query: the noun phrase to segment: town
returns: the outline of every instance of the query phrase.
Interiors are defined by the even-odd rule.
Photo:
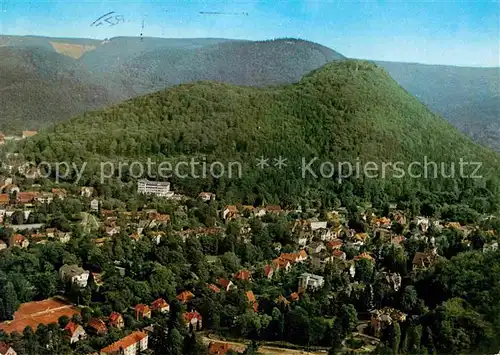
[[[0,184],[0,232],[1,294],[0,353],[13,355],[19,352],[37,353],[41,344],[54,353],[64,353],[63,349],[83,354],[134,354],[159,349],[168,354],[211,354],[254,353],[262,346],[324,352],[334,348],[339,351],[372,352],[395,339],[399,327],[412,328],[407,334],[423,333],[416,320],[427,312],[424,300],[418,298],[415,285],[428,268],[463,251],[494,252],[498,249],[498,218],[483,215],[472,223],[463,223],[469,218],[456,214],[460,220],[413,214],[407,207],[393,202],[377,210],[369,204],[347,208],[339,205],[336,209],[288,207],[277,205],[223,205],[212,192],[203,192],[191,197],[174,193],[169,182],[138,180],[135,193],[123,200],[108,197],[103,187],[59,185],[40,179],[28,164],[4,167]],[[406,347],[419,348],[420,339],[405,337]]]

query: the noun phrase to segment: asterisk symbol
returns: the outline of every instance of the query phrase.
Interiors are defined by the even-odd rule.
[[[261,157],[257,159],[257,167],[258,167],[262,169],[269,166],[268,160],[269,160],[268,158],[264,158],[262,155]]]
[[[276,158],[274,159],[275,163],[274,166],[279,168],[280,169],[287,166],[287,164],[285,163],[287,160],[287,159],[280,156],[279,157],[277,160]]]

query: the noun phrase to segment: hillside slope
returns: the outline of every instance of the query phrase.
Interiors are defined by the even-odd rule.
[[[341,55],[325,47],[305,41],[287,40],[256,42],[219,39],[172,39],[119,37],[104,41],[59,38],[0,36],[0,112],[0,130],[10,132],[43,127],[54,122],[58,122],[87,111],[103,107],[139,95],[156,91],[173,85],[200,80],[214,80],[244,85],[262,86],[280,83],[289,83],[299,80],[302,75],[332,60],[343,59]]]
[[[271,199],[316,196],[321,189],[324,196],[334,197],[334,191],[345,188],[345,184],[336,185],[334,179],[303,178],[300,169],[301,159],[319,157],[321,161],[345,161],[404,162],[423,161],[424,157],[436,162],[484,161],[483,173],[487,175],[492,171],[499,171],[499,157],[492,152],[475,144],[407,93],[384,71],[371,63],[354,61],[341,61],[331,63],[305,76],[299,83],[287,86],[262,88],[238,87],[220,83],[204,82],[183,85],[127,101],[111,108],[87,114],[63,123],[25,143],[24,151],[29,157],[41,160],[88,161],[94,159],[145,159],[149,157],[176,159],[184,157],[207,157],[208,161],[239,161],[244,165],[245,173],[241,179],[225,181],[222,188],[220,179],[180,179],[175,183],[182,189],[192,191],[201,187],[213,190],[220,189],[221,196],[239,196],[241,200],[251,201],[259,195]],[[403,193],[407,184],[422,186],[422,191],[431,190],[453,191],[456,195],[457,184],[485,187],[485,180],[476,181],[442,179],[393,179],[372,184],[357,178],[350,182],[360,188],[358,195],[383,193],[394,198]],[[255,168],[256,159],[262,155],[272,158],[282,156],[289,160],[288,167],[283,171],[262,172]]]
[[[500,68],[472,68],[435,65],[428,65],[409,63],[379,62],[376,63],[386,69],[393,78],[402,86],[434,111],[442,115],[452,124],[475,140],[500,152]]]
[[[39,128],[86,111],[103,107],[111,102],[115,102],[124,96],[111,94],[98,80],[92,79],[78,63],[66,56],[39,48],[24,48],[0,47],[0,131],[5,132],[18,132],[23,129]]]

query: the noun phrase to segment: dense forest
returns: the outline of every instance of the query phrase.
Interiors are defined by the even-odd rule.
[[[432,204],[459,203],[480,208],[482,212],[493,211],[498,207],[498,185],[499,157],[492,152],[475,144],[408,94],[383,70],[369,62],[346,61],[332,63],[306,76],[297,84],[271,88],[249,88],[211,82],[188,84],[134,99],[101,111],[91,112],[56,126],[25,142],[21,150],[28,160],[55,162],[62,161],[81,165],[85,160],[87,164],[81,184],[100,184],[99,163],[105,159],[116,162],[145,161],[148,157],[158,162],[193,158],[224,162],[238,161],[243,165],[243,177],[236,179],[228,177],[191,179],[171,178],[178,192],[194,195],[200,191],[213,191],[229,202],[253,203],[263,201],[294,205],[302,202],[334,206],[338,198],[344,204],[350,199],[369,200],[380,206],[386,202],[400,199],[415,200]],[[450,174],[450,166],[460,161],[481,162],[481,179],[456,177],[451,179],[439,173],[437,178],[391,178],[390,172],[385,178],[374,179],[359,177],[346,178],[339,182],[336,178],[303,178],[300,170],[302,157],[306,162],[315,157],[320,161],[361,163],[402,162],[406,165],[415,162],[429,161],[446,164],[446,174]],[[276,158],[283,155],[288,161],[288,166],[282,169],[255,169],[256,159],[261,156]],[[130,181],[128,174],[122,172],[121,180]]]

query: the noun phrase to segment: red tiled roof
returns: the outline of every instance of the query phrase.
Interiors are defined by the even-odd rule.
[[[168,307],[169,307],[168,303],[162,298],[160,298],[152,302],[152,307],[154,310],[161,309]]]
[[[190,323],[193,319],[200,320],[202,320],[202,317],[198,312],[194,311],[190,311],[192,312],[188,312],[184,313],[184,319],[186,323]]]
[[[9,194],[0,194],[0,204],[8,204],[10,200],[9,198]]]
[[[185,291],[181,293],[175,298],[182,302],[186,302],[193,298],[194,296],[194,294],[189,291]]]
[[[247,270],[241,270],[233,276],[239,280],[249,280],[251,276],[249,271]]]
[[[217,286],[213,284],[209,284],[207,287],[211,290],[216,293],[219,293],[220,291],[220,290]]]
[[[70,335],[73,336],[74,334],[80,326],[78,324],[71,321],[66,325],[64,329],[65,331],[69,331]]]
[[[149,306],[144,304],[139,304],[135,306],[135,310],[136,312],[144,314],[149,312],[150,310]]]
[[[2,355],[7,353],[10,348],[11,348],[10,345],[5,342],[0,342],[0,354],[2,354]]]
[[[264,274],[266,277],[270,277],[269,276],[273,271],[274,273],[274,271],[271,265],[266,265],[264,268]]]
[[[115,324],[121,319],[123,318],[121,314],[117,312],[112,312],[109,317],[109,320],[110,324],[114,325]]]
[[[104,353],[117,353],[122,349],[126,349],[130,346],[139,342],[146,337],[147,337],[147,334],[141,331],[135,331],[127,336],[112,344],[100,350],[101,354]]]
[[[225,279],[220,278],[217,283],[225,289],[227,289],[229,287],[230,281]]]
[[[94,329],[99,333],[105,333],[107,332],[107,328],[103,320],[97,318],[93,318],[89,321],[88,326]]]

